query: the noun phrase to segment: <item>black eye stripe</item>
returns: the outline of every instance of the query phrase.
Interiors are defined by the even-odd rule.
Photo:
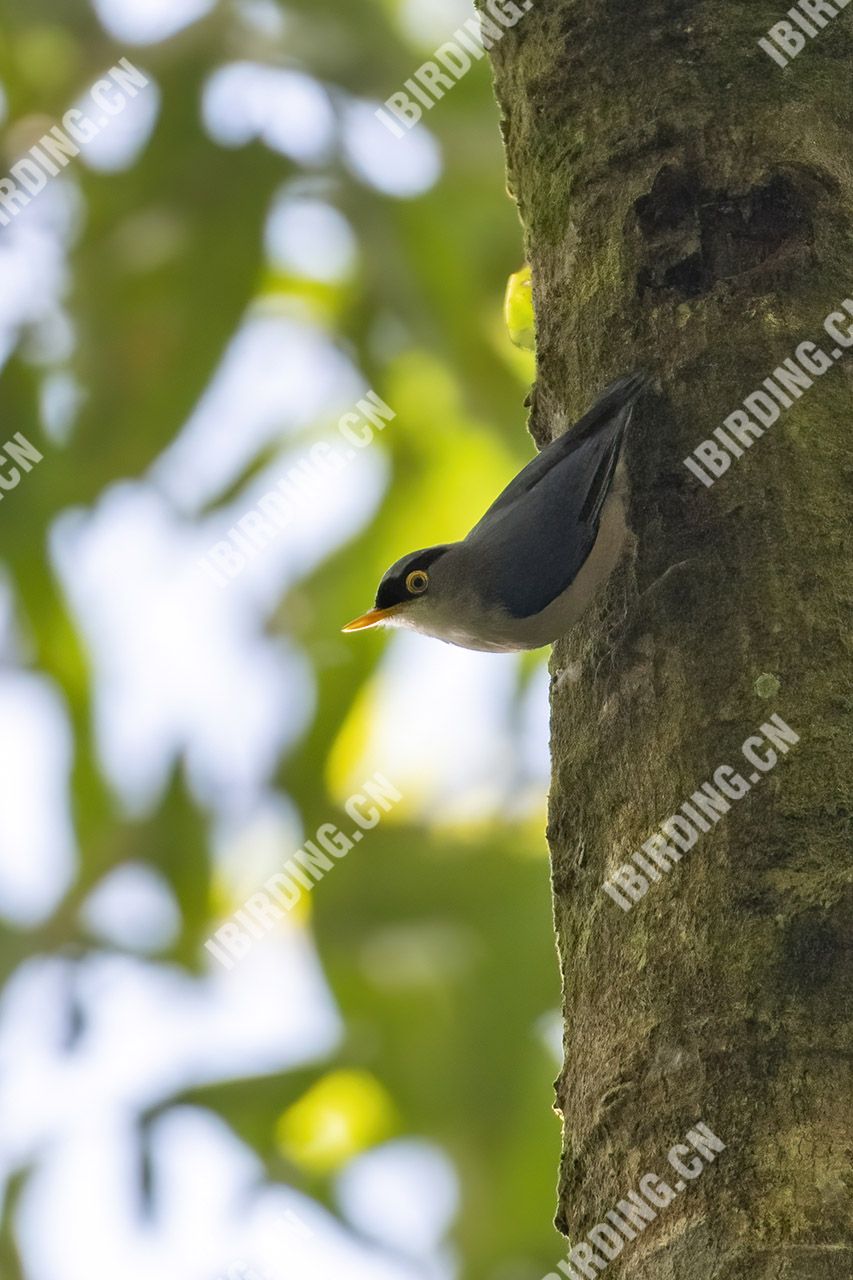
[[[449,549],[449,545],[443,545],[414,552],[404,557],[388,570],[381,581],[376,596],[376,607],[385,608],[400,604],[410,603],[429,589],[431,584],[431,567]],[[412,574],[423,574],[426,579],[424,586],[417,593],[410,590],[408,580]]]

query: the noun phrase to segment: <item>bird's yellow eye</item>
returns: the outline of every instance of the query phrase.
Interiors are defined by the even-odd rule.
[[[429,584],[429,579],[428,575],[425,571],[417,570],[410,573],[406,579],[406,585],[407,589],[411,594],[416,595],[422,594],[426,591]]]

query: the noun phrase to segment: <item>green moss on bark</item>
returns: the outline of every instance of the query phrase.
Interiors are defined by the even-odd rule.
[[[852,18],[843,13],[783,72],[756,43],[784,13],[773,4],[539,0],[492,53],[511,178],[533,266],[539,365],[530,426],[540,444],[561,432],[609,379],[639,366],[655,374],[661,391],[642,406],[629,444],[631,551],[605,596],[553,656],[551,840],[556,923],[564,981],[566,1063],[557,1086],[565,1133],[557,1223],[577,1240],[701,1117],[727,1142],[727,1152],[610,1266],[633,1279],[823,1278],[853,1273],[850,1192],[853,897],[850,866],[853,757],[850,686],[853,355],[835,365],[708,491],[681,463],[805,338],[820,342],[824,316],[853,292],[853,101],[849,89]],[[626,915],[601,890],[602,881],[724,762],[737,767],[740,745],[776,710],[803,740]]]

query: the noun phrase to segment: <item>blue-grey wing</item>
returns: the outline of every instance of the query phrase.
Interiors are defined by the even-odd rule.
[[[549,445],[508,487],[464,541],[477,550],[478,588],[485,602],[503,605],[516,618],[536,616],[571,584],[588,557],[598,534],[601,512],[612,482],[633,404],[642,385],[632,378],[613,385],[576,429]]]
[[[541,482],[548,472],[578,448],[589,437],[606,431],[632,407],[646,383],[646,374],[638,372],[618,380],[608,386],[588,412],[570,429],[548,445],[526,465],[502,492],[471,531],[469,537],[478,532],[498,514]]]

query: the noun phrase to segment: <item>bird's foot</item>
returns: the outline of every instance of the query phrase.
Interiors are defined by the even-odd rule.
[[[650,621],[658,608],[664,607],[668,596],[679,582],[686,585],[699,561],[693,557],[670,566],[643,591],[630,602],[626,600],[621,626],[613,647],[598,664],[595,675],[597,679],[605,662],[609,661],[611,669],[615,667],[617,655],[624,652],[626,648],[635,645],[642,633],[648,629]]]
[[[658,599],[661,591],[669,584],[680,580],[683,582],[688,571],[700,562],[695,558],[690,558],[670,566],[642,592],[638,595],[636,603],[646,609]]]

